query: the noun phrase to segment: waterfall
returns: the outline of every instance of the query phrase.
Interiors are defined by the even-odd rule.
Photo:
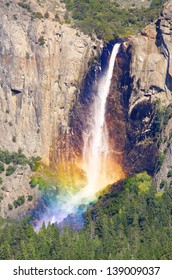
[[[107,158],[109,150],[108,135],[106,124],[105,116],[106,110],[106,104],[107,98],[109,94],[112,76],[113,74],[113,70],[116,58],[120,45],[119,43],[114,45],[109,62],[108,68],[103,76],[99,82],[97,95],[94,100],[93,107],[92,126],[90,130],[84,138],[83,163],[83,167],[86,173],[88,179],[88,183],[85,189],[87,195],[93,195],[102,188],[108,184],[113,182],[108,181],[108,177],[106,165],[107,165]]]
[[[115,61],[120,45],[119,43],[114,45],[110,58],[108,67],[106,71],[102,76],[98,83],[98,87],[97,94],[92,105],[92,114],[90,122],[90,129],[84,132],[83,133],[84,142],[83,153],[83,159],[82,168],[85,170],[87,178],[87,182],[86,186],[77,193],[71,196],[70,203],[65,204],[64,207],[70,214],[76,205],[87,204],[92,201],[96,198],[96,193],[108,184],[112,183],[119,178],[118,170],[113,170],[117,174],[117,178],[107,172],[108,168],[113,163],[108,159],[109,149],[108,136],[108,132],[105,119],[106,109],[106,104],[107,98],[109,94]],[[114,167],[112,166],[112,170]]]
[[[84,132],[83,133],[84,137],[83,158],[83,162],[82,166],[86,173],[87,177],[87,182],[86,186],[76,193],[67,198],[67,202],[62,205],[61,212],[64,219],[68,214],[78,212],[77,206],[84,204],[88,204],[96,198],[96,193],[108,184],[113,183],[117,177],[109,177],[107,173],[107,168],[108,162],[111,166],[112,162],[108,158],[109,148],[108,137],[108,133],[106,125],[105,117],[106,111],[106,104],[107,98],[109,94],[112,76],[115,62],[116,58],[120,45],[119,43],[114,45],[110,58],[108,67],[106,71],[102,76],[98,84],[98,90],[93,103],[92,114],[90,122],[92,124],[90,129]],[[117,170],[112,170],[117,173]],[[114,166],[111,167],[114,168]]]
[[[114,66],[116,58],[120,45],[119,43],[114,45],[109,61],[107,69],[98,82],[98,88],[91,108],[91,116],[89,116],[89,129],[83,131],[83,138],[84,142],[83,151],[82,162],[80,167],[85,171],[87,177],[87,181],[84,187],[81,187],[80,191],[74,192],[69,188],[61,191],[56,197],[56,201],[49,210],[50,210],[50,214],[46,213],[42,218],[42,221],[54,223],[60,224],[70,213],[76,213],[82,216],[84,204],[87,205],[96,199],[96,193],[108,185],[122,178],[120,170],[116,160],[114,162],[114,154],[110,158],[110,149],[107,125],[106,124],[106,104],[110,89]]]

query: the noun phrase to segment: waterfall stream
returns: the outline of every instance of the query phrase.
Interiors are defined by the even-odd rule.
[[[64,217],[65,218],[68,214],[73,213],[79,211],[75,208],[82,204],[88,204],[96,199],[96,193],[108,184],[112,183],[116,180],[112,176],[112,181],[109,181],[108,175],[106,171],[107,160],[106,160],[109,151],[108,134],[105,117],[106,111],[106,102],[109,94],[115,61],[117,56],[120,44],[118,43],[114,45],[109,61],[109,64],[106,71],[102,76],[98,83],[98,87],[97,94],[92,105],[93,107],[92,113],[93,112],[90,129],[83,133],[84,137],[83,158],[83,166],[82,166],[86,173],[87,177],[87,182],[86,186],[77,193],[68,198],[67,202],[62,205],[60,210]]]
[[[119,176],[115,178],[115,174],[119,175],[112,162],[108,156],[110,152],[109,142],[108,131],[106,123],[106,107],[107,99],[109,94],[115,61],[117,56],[120,44],[118,43],[114,45],[109,61],[107,69],[98,82],[98,86],[97,93],[95,94],[93,103],[91,109],[91,118],[89,122],[89,129],[83,132],[83,141],[84,139],[83,154],[81,167],[85,172],[87,179],[85,186],[78,192],[73,193],[70,189],[62,194],[57,195],[57,202],[52,207],[50,211],[51,213],[49,216],[47,212],[46,215],[41,219],[47,223],[50,221],[58,224],[62,222],[69,214],[74,213],[78,213],[82,212],[82,205],[87,205],[96,199],[96,193],[101,190],[109,184],[111,184],[116,181],[119,180]]]
[[[106,111],[106,103],[108,95],[110,90],[111,80],[113,74],[113,70],[116,58],[120,45],[119,43],[114,45],[109,62],[108,68],[103,76],[99,82],[98,88],[98,92],[93,105],[94,106],[93,113],[92,126],[90,132],[86,136],[84,140],[83,165],[84,169],[86,172],[88,180],[88,185],[84,188],[88,196],[93,195],[102,188],[108,184],[114,182],[108,182],[106,171],[106,158],[108,154],[109,148],[108,137],[108,133],[106,125],[105,115]]]

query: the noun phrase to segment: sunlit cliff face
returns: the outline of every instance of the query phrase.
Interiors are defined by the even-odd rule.
[[[67,140],[63,140],[63,148],[57,148],[58,160],[56,164],[58,187],[58,192],[53,199],[53,202],[49,204],[48,211],[42,216],[42,221],[55,223],[59,223],[71,213],[75,213],[82,212],[80,205],[84,204],[87,205],[96,200],[98,193],[109,185],[125,177],[125,175],[120,163],[121,157],[116,150],[114,152],[114,144],[111,146],[108,129],[108,124],[106,121],[106,111],[107,99],[109,94],[115,61],[121,44],[115,44],[111,53],[106,71],[102,74],[97,83],[97,89],[92,102],[88,111],[85,111],[87,122],[87,124],[79,136],[83,139],[79,142],[82,143],[81,152],[75,151],[75,145],[70,145],[75,142],[75,137],[72,142],[66,137]]]

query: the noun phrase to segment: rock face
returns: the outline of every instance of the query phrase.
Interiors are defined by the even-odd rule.
[[[49,164],[49,151],[54,139],[62,132],[68,130],[70,111],[78,95],[81,82],[87,71],[89,61],[97,54],[100,43],[86,35],[64,23],[65,6],[58,1],[40,1],[40,6],[38,1],[19,1],[15,0],[10,2],[4,1],[0,1],[0,16],[1,20],[0,25],[0,150],[17,151],[20,147],[26,156],[40,156],[45,163]],[[39,192],[30,188],[29,184],[31,172],[26,169],[22,173],[19,168],[15,174],[3,179],[3,183],[0,187],[0,194],[3,198],[0,203],[0,216],[7,217],[20,217],[34,207]],[[8,204],[13,204],[13,201],[23,194],[26,198],[25,203],[16,209],[9,211]],[[28,195],[33,195],[34,199],[31,203],[27,199]]]
[[[15,172],[11,175],[7,177],[4,172],[1,176],[2,180],[3,178],[3,182],[0,187],[0,195],[1,199],[0,204],[0,216],[4,218],[22,218],[24,213],[29,215],[31,212],[37,201],[39,196],[39,192],[37,188],[38,187],[36,187],[32,189],[29,183],[31,174],[30,167],[28,166],[23,167],[19,166],[18,166]],[[18,197],[23,197],[24,201],[19,205],[15,204],[15,200],[16,201],[21,198]]]
[[[161,15],[156,22],[153,23],[146,27],[139,35],[129,38],[128,49],[130,48],[131,54],[130,72],[129,76],[131,79],[131,90],[128,105],[128,132],[127,161],[134,159],[135,165],[140,166],[145,164],[144,155],[145,154],[151,166],[155,166],[156,159],[154,155],[156,155],[156,146],[155,146],[157,135],[154,134],[157,130],[156,125],[158,110],[165,111],[170,105],[172,101],[172,63],[171,59],[172,55],[172,1],[170,1],[163,7]],[[161,129],[159,131],[160,137],[163,142],[166,137],[166,144],[162,143],[160,146],[160,151],[164,153],[164,163],[161,169],[155,176],[155,181],[158,187],[162,179],[166,179],[168,171],[171,167],[171,162],[170,158],[171,150],[170,136],[171,130],[171,126],[167,123],[171,120],[169,115],[166,125],[164,125],[162,120],[160,120]],[[155,109],[157,100],[160,100],[160,109]],[[138,149],[138,156],[134,157],[134,155]],[[152,170],[152,174],[154,174],[154,170]]]
[[[10,5],[0,2],[0,15],[1,19],[0,28],[0,104],[1,108],[0,113],[0,129],[1,133],[0,142],[0,148],[17,151],[20,146],[27,156],[38,155],[48,162],[49,154],[49,150],[52,143],[52,139],[57,132],[57,126],[65,130],[68,125],[68,120],[69,112],[77,96],[80,83],[86,71],[88,62],[95,52],[97,42],[93,42],[90,37],[82,34],[77,30],[71,28],[65,24],[62,25],[51,18],[37,18],[41,15],[34,17],[30,10],[22,7],[17,4],[18,1],[13,1]],[[35,9],[36,12],[46,12],[32,0],[31,10]]]
[[[145,28],[142,33],[135,37],[131,38],[132,45],[133,47],[132,51],[131,74],[133,78],[133,88],[132,93],[130,99],[130,114],[133,108],[137,103],[149,101],[149,99],[154,100],[159,97],[166,107],[171,101],[171,61],[170,59],[172,51],[171,44],[171,21],[164,18],[166,18],[164,14],[162,14],[162,19],[161,17],[155,22]],[[172,1],[170,6],[170,4],[164,7],[172,6]]]

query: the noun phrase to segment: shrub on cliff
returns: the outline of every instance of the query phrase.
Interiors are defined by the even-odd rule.
[[[25,199],[24,195],[20,196],[19,195],[18,199],[13,202],[14,207],[17,208],[19,206],[20,206],[25,203]]]
[[[167,181],[163,179],[160,184],[160,189],[162,189],[166,187],[167,187],[168,183]]]
[[[33,200],[33,196],[32,195],[28,195],[28,201],[32,202],[31,201]]]
[[[45,40],[43,35],[41,35],[38,40],[38,44],[41,46],[44,46],[45,44]]]
[[[167,178],[172,177],[172,171],[171,168],[168,172],[167,177],[169,177]]]
[[[8,176],[12,175],[15,171],[16,170],[15,166],[11,165],[9,165],[6,170],[6,176]]]
[[[161,152],[160,151],[158,158],[156,166],[156,173],[160,171],[161,168],[165,158],[165,154]]]
[[[15,152],[10,153],[9,151],[1,151],[0,149],[0,174],[2,169],[3,172],[4,170],[3,163],[7,164],[13,163],[15,165],[21,165],[23,166],[27,164],[29,165],[32,171],[36,171],[39,168],[41,159],[40,157],[34,157],[28,158],[24,155],[20,149],[19,150],[17,153]]]
[[[39,19],[43,19],[44,18],[42,14],[39,12],[33,12],[32,14],[32,18]]]
[[[18,3],[19,6],[25,9],[29,12],[31,12],[31,8],[29,4],[27,3],[24,2],[26,1],[22,1]]]
[[[0,162],[0,172],[1,174],[4,170],[4,164]]]
[[[31,177],[31,179],[29,183],[31,188],[33,188],[37,186],[38,184],[39,189],[46,189],[47,185],[48,185],[45,179],[44,179],[40,177]]]

